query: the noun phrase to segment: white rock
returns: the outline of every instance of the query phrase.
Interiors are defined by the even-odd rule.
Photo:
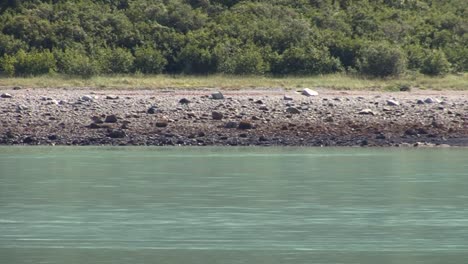
[[[310,89],[308,88],[306,88],[302,90],[302,95],[309,96],[318,96],[318,92]]]
[[[93,97],[89,95],[85,95],[81,97],[81,100],[86,101],[93,101]]]
[[[386,101],[387,103],[387,105],[394,106],[399,106],[400,104],[398,101],[394,100],[390,100],[392,99]]]
[[[358,114],[365,115],[375,115],[375,113],[370,109],[365,109],[361,110]]]
[[[285,95],[284,95],[283,99],[287,101],[289,101],[293,100],[293,98],[289,96]]]

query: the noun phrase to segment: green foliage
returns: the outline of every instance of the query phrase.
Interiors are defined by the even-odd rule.
[[[440,50],[435,50],[433,51],[428,53],[421,68],[421,72],[428,75],[443,75],[447,74],[450,70],[451,65],[449,61],[447,59],[444,52]]]
[[[136,71],[144,73],[174,73],[203,74],[221,72],[233,74],[296,74],[307,75],[341,71],[345,69],[352,73],[357,71],[374,76],[400,75],[405,68],[405,56],[409,70],[432,75],[444,74],[450,71],[465,72],[468,68],[468,29],[466,0],[435,1],[431,0],[393,0],[363,1],[326,0],[95,0],[5,0],[0,2],[0,58],[10,74],[36,74],[55,70],[53,65],[46,71],[19,66],[22,62],[14,62],[21,50],[28,55],[53,51],[59,72],[83,76],[98,74],[125,73]]]
[[[367,75],[377,77],[397,76],[404,72],[406,68],[406,57],[402,50],[399,48],[386,43],[377,43],[366,46],[361,50],[358,62],[358,66],[361,73]]]
[[[64,51],[57,51],[54,53],[57,61],[57,67],[59,72],[71,75],[75,75],[87,78],[97,74],[99,74],[99,66],[97,62],[88,57],[86,53],[82,50],[76,49],[67,49]]]
[[[13,75],[18,76],[39,75],[54,72],[56,69],[56,62],[54,56],[51,52],[47,50],[43,51],[38,51],[34,50],[30,52],[26,52],[23,50],[19,50],[16,54],[12,56],[8,55],[4,55],[2,62],[2,68],[4,72],[8,75],[13,76]]]
[[[99,68],[101,73],[109,74],[120,73],[128,73],[132,71],[135,59],[130,51],[122,48],[98,48],[94,53],[94,57],[99,63]]]
[[[155,49],[150,46],[144,46],[140,47],[137,47],[135,51],[135,69],[142,73],[146,73],[157,74],[163,72],[164,68],[167,63],[167,61],[159,50]]]

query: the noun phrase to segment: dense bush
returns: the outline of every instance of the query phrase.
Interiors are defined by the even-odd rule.
[[[404,1],[394,0],[374,1],[286,0],[75,0],[0,0],[0,57],[2,62],[0,70],[7,74],[18,75],[39,74],[53,71],[84,76],[103,74],[141,72],[146,73],[174,73],[203,74],[219,72],[234,74],[318,74],[345,70],[380,77],[400,74],[405,68],[405,60],[410,71],[434,75],[444,74],[451,71],[465,72],[468,68],[468,28],[466,0],[435,1],[431,0]],[[39,62],[34,58],[44,56],[44,62]]]
[[[15,75],[20,76],[37,75],[49,73],[56,71],[56,61],[53,54],[49,51],[38,51],[34,50],[30,52],[25,52],[24,50],[20,50],[14,55],[5,55],[2,60],[1,67],[5,73],[11,76]]]
[[[443,51],[439,50],[435,50],[431,52],[428,52],[421,68],[421,72],[425,74],[432,75],[442,75],[446,74],[450,71],[450,67],[451,67],[450,63],[447,59]]]
[[[163,72],[164,68],[167,63],[167,61],[164,57],[160,51],[150,46],[144,46],[135,48],[135,67],[136,71],[143,73],[157,74]]]
[[[376,44],[372,44],[363,48],[360,52],[360,55],[358,61],[358,66],[361,73],[367,75],[378,77],[397,76],[404,72],[406,68],[406,56],[400,48],[392,46],[386,43],[378,43]]]

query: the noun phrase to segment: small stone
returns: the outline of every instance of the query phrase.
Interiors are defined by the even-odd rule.
[[[286,109],[286,112],[292,114],[299,114],[301,113],[300,110],[294,107],[290,107]]]
[[[183,98],[179,100],[179,103],[182,104],[189,104],[190,102],[191,101],[186,98]]]
[[[23,111],[28,110],[28,107],[24,105],[20,105],[22,104],[16,106],[16,112],[20,112]]]
[[[291,101],[294,99],[292,97],[285,95],[284,94],[283,100],[287,101]]]
[[[425,103],[430,104],[435,103],[439,103],[440,101],[438,99],[430,98],[431,97],[427,98],[424,100]]]
[[[13,87],[13,90],[20,90],[23,88],[20,86],[17,86]]]
[[[119,96],[113,95],[107,95],[105,99],[111,100],[115,100],[119,99]]]
[[[370,109],[364,109],[359,112],[358,113],[358,114],[365,115],[375,115],[375,113]]]
[[[222,93],[220,92],[215,92],[217,93],[212,93],[211,96],[212,99],[216,100],[220,100],[224,99],[224,97]]]
[[[302,95],[309,96],[318,96],[318,92],[310,89],[308,88],[306,88],[302,90]]]
[[[92,118],[91,116],[92,121],[97,124],[102,124],[103,122],[101,118],[97,116],[93,116]]]
[[[252,116],[251,119],[254,120],[260,120],[260,118],[256,116]]]
[[[386,101],[387,103],[387,105],[394,106],[399,106],[400,104],[398,101],[394,100],[390,100],[392,99]]]
[[[58,136],[54,134],[52,134],[48,136],[48,139],[51,140],[57,140],[58,138]]]
[[[213,111],[212,114],[212,119],[215,120],[222,120],[224,116],[223,113],[215,111]]]
[[[1,98],[12,98],[12,95],[8,93],[4,93],[0,95]]]
[[[226,123],[224,127],[227,128],[236,128],[238,127],[238,123],[234,121],[230,121]]]
[[[258,100],[254,102],[257,104],[263,104],[265,103],[261,100]]]
[[[259,141],[262,142],[268,141],[268,139],[263,135],[262,134],[259,138]]]
[[[424,104],[426,103],[422,100],[418,99],[416,103],[420,105]]]
[[[126,137],[126,133],[122,130],[113,130],[108,133],[108,137],[113,138],[122,138]]]
[[[253,128],[253,124],[247,121],[240,121],[238,127],[240,129],[251,129]]]
[[[119,120],[118,119],[116,115],[108,115],[107,117],[106,115],[105,122],[108,123],[115,123]]]
[[[324,122],[334,122],[334,120],[331,116],[327,116],[324,120]]]

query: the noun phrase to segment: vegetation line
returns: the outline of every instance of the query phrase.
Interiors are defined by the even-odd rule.
[[[87,78],[75,77],[57,74],[27,77],[0,78],[0,87],[7,87],[20,86],[32,88],[83,88],[106,89],[153,89],[176,88],[186,89],[201,88],[236,89],[269,88],[295,89],[304,88],[322,88],[338,90],[365,90],[388,91],[404,91],[414,89],[447,90],[453,90],[468,91],[468,74],[460,75],[447,75],[443,77],[431,77],[423,75],[408,75],[397,78],[365,78],[341,74],[333,74],[308,77],[293,76],[281,77],[222,75],[195,76],[191,75],[150,75],[136,74],[97,76]]]

